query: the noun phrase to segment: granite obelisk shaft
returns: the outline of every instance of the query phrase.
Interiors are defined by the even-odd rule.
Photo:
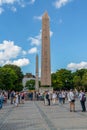
[[[38,90],[39,88],[39,84],[38,75],[39,77],[38,68],[38,53],[36,56],[36,73],[35,86],[35,90]]]
[[[42,49],[41,53],[42,51],[41,60],[41,86],[51,86],[51,70],[50,55],[50,36],[49,21],[49,17],[47,12],[45,12],[42,18]]]

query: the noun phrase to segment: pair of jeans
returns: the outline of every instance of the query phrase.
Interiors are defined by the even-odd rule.
[[[50,99],[46,99],[48,100],[48,104],[50,107]]]
[[[1,98],[0,100],[0,109],[2,109],[3,104],[3,100]]]
[[[86,111],[85,102],[86,101],[80,101],[83,113],[84,112]]]

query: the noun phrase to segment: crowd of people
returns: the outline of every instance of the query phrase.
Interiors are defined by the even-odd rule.
[[[76,111],[75,108],[76,99],[80,98],[79,99],[81,105],[82,111],[82,112],[86,112],[86,104],[85,106],[86,99],[86,95],[84,91],[82,90],[80,90],[80,92],[72,90],[71,88],[69,91],[67,91],[63,90],[50,92],[51,91],[45,91],[44,93],[34,92],[26,92],[28,93],[21,91],[23,92],[15,92],[14,90],[9,93],[3,92],[5,91],[1,92],[0,93],[0,109],[2,109],[3,105],[3,103],[6,103],[8,98],[9,100],[10,98],[10,104],[12,104],[17,107],[21,102],[23,104],[25,99],[32,100],[43,100],[45,105],[49,105],[49,107],[52,103],[53,105],[57,103],[58,104],[62,104],[60,105],[67,103],[65,102],[69,102],[69,104],[70,112],[74,112]]]
[[[80,90],[80,92],[72,90],[71,88],[69,91],[64,91],[64,90],[56,92],[57,91],[53,91],[53,93],[51,93],[48,91],[45,92],[44,97],[44,103],[45,105],[49,105],[50,107],[52,101],[52,104],[56,104],[56,102],[60,104],[65,104],[66,101],[70,102],[69,103],[70,112],[75,112],[76,111],[75,108],[75,103],[76,99],[79,99],[80,101],[81,106],[82,110],[82,112],[86,112],[86,104],[85,106],[86,99],[86,95],[84,91],[82,90]]]
[[[23,103],[24,103],[24,99],[25,95],[24,92],[16,92],[13,90],[12,92],[11,90],[10,97],[11,104],[15,104],[13,105],[18,106],[18,104]]]
[[[12,105],[17,106],[19,105],[17,104],[24,103],[24,96],[25,98],[24,92],[15,92],[14,90],[10,92],[10,93],[5,91],[1,91],[0,94],[0,109],[4,108],[3,107],[3,104],[8,102],[6,101],[9,99],[10,100],[10,104],[14,104]]]

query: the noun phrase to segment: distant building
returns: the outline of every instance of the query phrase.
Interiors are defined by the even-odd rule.
[[[24,77],[22,81],[23,85],[24,88],[25,86],[27,81],[31,80],[35,80],[35,76],[30,73],[26,73],[26,75],[24,75]]]
[[[32,73],[25,73],[27,74],[23,76],[29,78],[35,78],[34,74],[33,76]]]

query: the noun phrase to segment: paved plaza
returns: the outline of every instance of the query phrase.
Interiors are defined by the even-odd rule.
[[[21,104],[17,107],[15,107],[8,102],[9,103],[5,104],[2,110],[0,110],[0,130],[87,130],[87,112],[81,112],[81,107],[78,99],[76,102],[76,112],[69,112],[69,104],[67,103],[63,105],[59,105],[58,103],[54,105],[51,104],[51,106],[45,106],[43,102],[44,101],[26,101],[25,104]],[[87,104],[86,105],[87,107]]]

